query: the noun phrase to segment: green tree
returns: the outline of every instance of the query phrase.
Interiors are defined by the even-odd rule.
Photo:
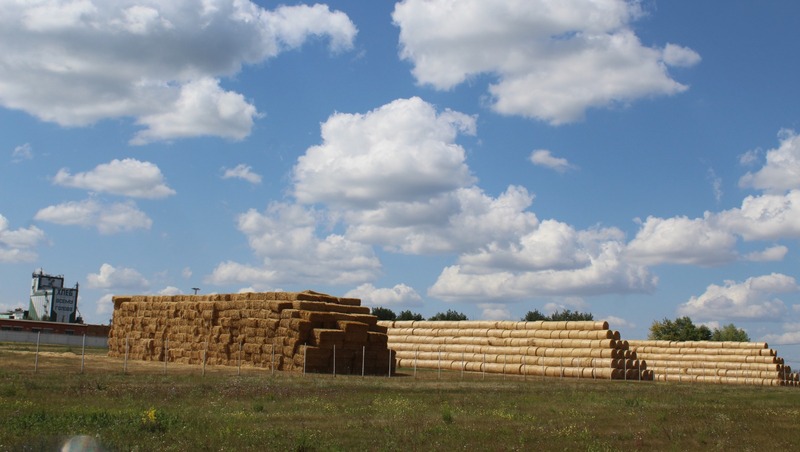
[[[649,339],[654,340],[684,341],[706,341],[711,340],[712,334],[711,330],[704,325],[697,327],[687,315],[673,320],[665,318],[661,322],[657,321],[653,322],[650,328]]]
[[[403,310],[405,311],[401,311],[395,320],[412,320],[419,321],[424,320],[423,316],[421,314],[417,313],[413,313],[412,311],[408,310]]]
[[[719,328],[715,328],[710,339],[713,341],[723,341],[746,342],[750,341],[749,335],[742,329],[738,328],[732,323]]]
[[[549,320],[558,321],[590,321],[594,320],[593,314],[589,313],[582,313],[578,311],[573,311],[566,309],[562,311],[558,311],[554,313],[550,316]]]
[[[541,320],[546,321],[589,321],[594,320],[593,314],[589,313],[582,313],[578,311],[572,311],[568,309],[561,311],[557,311],[547,317],[538,310],[530,311],[522,318],[522,321],[537,321]]]
[[[468,320],[468,317],[464,314],[453,310],[449,310],[445,313],[440,312],[428,319],[434,321],[461,321]]]
[[[520,320],[524,321],[533,321],[548,320],[548,318],[537,309],[533,311],[528,311],[526,315]]]
[[[371,310],[371,314],[375,316],[380,320],[395,320],[397,316],[392,310],[388,308],[378,307],[373,307]]]

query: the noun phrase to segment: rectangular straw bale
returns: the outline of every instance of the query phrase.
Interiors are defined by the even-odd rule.
[[[341,305],[356,306],[360,306],[361,304],[361,300],[357,298],[349,298],[339,297],[336,299],[336,303]]]
[[[329,305],[331,304],[318,301],[306,301],[296,300],[292,302],[292,308],[298,310],[305,310],[312,311],[325,312],[330,311]]]
[[[314,329],[313,334],[310,338],[310,344],[313,345],[326,348],[331,348],[335,345],[338,347],[344,344],[345,335],[344,331],[336,329]]]
[[[295,309],[283,309],[281,312],[281,319],[294,318],[299,318],[300,316],[300,311],[299,311]]]
[[[338,327],[344,331],[344,341],[351,343],[366,343],[368,339],[369,326],[365,323],[349,321],[338,321]]]

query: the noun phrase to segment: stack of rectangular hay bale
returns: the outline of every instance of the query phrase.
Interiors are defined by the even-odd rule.
[[[452,370],[534,376],[644,380],[652,379],[652,373],[646,370],[646,364],[638,359],[635,353],[629,350],[627,342],[620,339],[619,332],[608,330],[608,322],[580,321],[560,322],[554,321],[515,322],[511,321],[383,321],[378,324],[388,329],[389,348],[397,354],[397,367]]]
[[[798,374],[792,371],[777,354],[776,350],[768,348],[768,344],[763,342],[669,341],[641,340],[631,341],[628,345],[641,358],[647,360],[649,369],[654,372],[654,379],[660,381],[701,382],[724,384],[737,384],[767,386],[798,386]]]
[[[387,347],[386,327],[377,326],[377,318],[355,298],[343,298],[308,291],[298,293],[280,292],[229,294],[161,296],[115,296],[113,317],[109,338],[109,356],[120,357],[127,355],[129,359],[201,364],[235,366],[241,364],[286,371],[333,372],[334,355],[337,374],[362,373],[377,375],[388,373],[393,359]]]

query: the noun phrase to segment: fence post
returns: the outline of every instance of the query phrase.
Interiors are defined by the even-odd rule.
[[[275,347],[274,340],[273,338],[273,342],[271,345],[271,374],[274,375],[275,369]]]
[[[335,378],[336,374],[336,346],[334,343],[333,348],[333,366],[332,373]]]
[[[624,377],[624,381],[627,381],[627,360],[625,357],[623,360]]]
[[[361,376],[364,377],[365,375],[365,346],[362,346],[362,357]]]
[[[393,359],[392,358],[392,351],[389,347],[388,352],[389,350],[388,356],[389,354],[388,365],[388,378],[392,377],[391,376],[392,364]]]
[[[81,373],[84,373],[85,365],[85,351],[86,335],[84,332],[83,337],[82,344]]]
[[[437,379],[440,379],[441,377],[441,347],[439,347],[438,350],[438,362],[437,366],[438,374]]]
[[[165,376],[167,372],[167,366],[169,350],[169,341],[168,336],[165,340],[164,361],[164,372]]]
[[[207,353],[208,349],[208,340],[207,340],[205,349],[203,352],[202,374],[203,378],[205,376],[206,370]]]
[[[414,377],[416,380],[417,374],[417,366],[418,352],[418,348],[415,352],[414,365]]]
[[[125,343],[125,348],[124,367],[124,373],[127,373],[127,366],[129,350],[129,343],[128,336],[126,336]]]
[[[37,341],[35,359],[35,373],[38,372],[38,361],[39,353],[40,339],[41,331],[37,332]]]
[[[304,344],[304,347],[303,352],[304,350],[303,357],[303,374],[305,377],[306,373],[307,353],[307,344],[308,343]]]

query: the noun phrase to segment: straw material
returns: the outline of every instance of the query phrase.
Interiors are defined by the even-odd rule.
[[[646,359],[655,379],[661,381],[698,382],[724,384],[739,384],[765,386],[797,386],[796,376],[778,355],[776,350],[768,348],[768,344],[763,342],[728,342],[694,341],[675,342],[671,341],[629,341],[630,349],[635,351],[640,359]]]
[[[277,292],[261,293],[160,296],[114,296],[114,311],[109,338],[109,356],[119,357],[127,354],[129,359],[169,361],[194,364],[224,365],[249,365],[291,371],[326,372],[333,372],[333,348],[336,347],[336,372],[360,374],[363,361],[364,373],[380,375],[388,373],[390,356],[386,328],[378,325],[377,318],[369,314],[370,308],[360,306],[360,299],[342,298],[310,291],[296,293]]]
[[[550,322],[546,321],[528,322],[462,321],[386,321],[377,323],[387,328],[389,347],[396,351],[399,367],[466,371],[569,378],[652,379],[652,374],[628,347],[628,343],[620,339],[619,332],[609,330],[607,322]]]

